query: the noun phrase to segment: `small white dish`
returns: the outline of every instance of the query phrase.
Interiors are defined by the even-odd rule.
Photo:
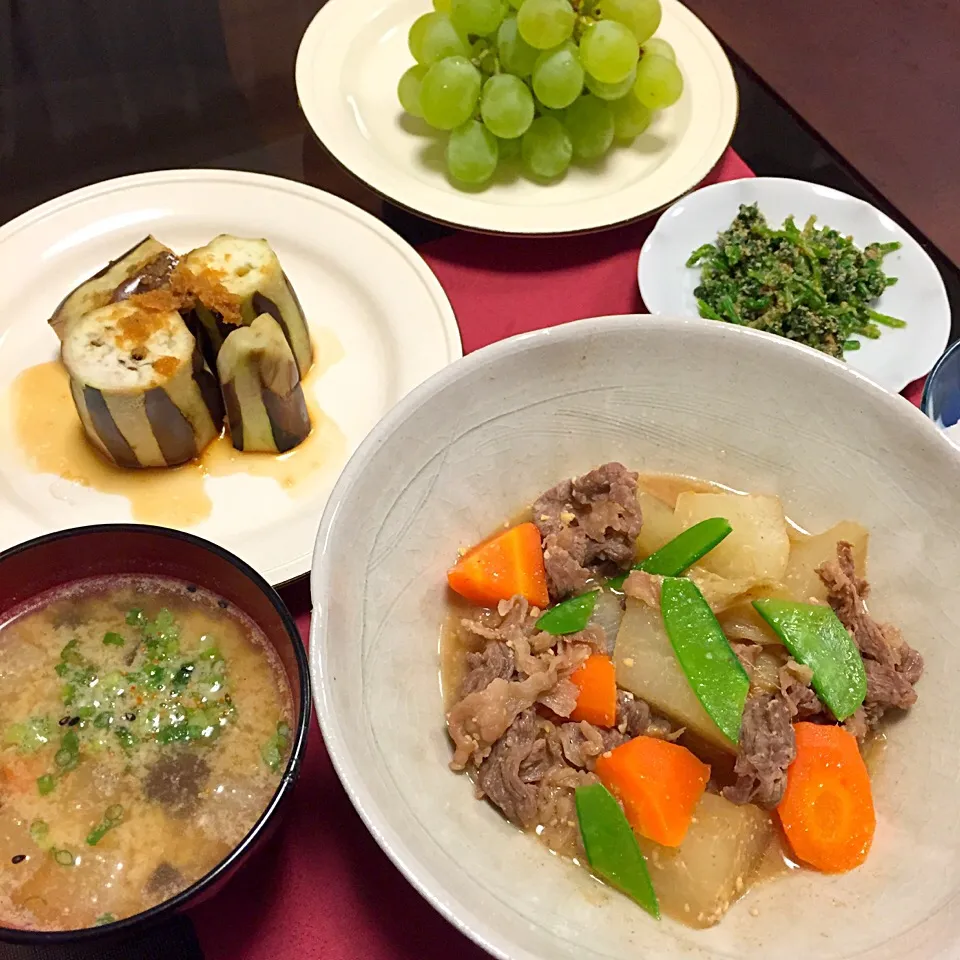
[[[477,943],[504,960],[791,960],[954,960],[960,953],[960,827],[954,747],[960,731],[956,678],[960,670],[960,497],[960,454],[921,412],[831,358],[772,335],[700,319],[641,316],[587,320],[512,338],[483,349],[437,373],[379,422],[344,470],[321,521],[311,582],[314,607],[310,648],[314,694],[325,743],[346,789],[377,841],[431,904]],[[438,638],[449,609],[445,575],[460,546],[476,542],[554,483],[615,458],[637,469],[697,475],[738,489],[780,495],[792,520],[817,532],[844,518],[859,521],[870,529],[871,608],[879,618],[896,622],[927,659],[916,707],[891,729],[873,778],[879,829],[867,864],[847,875],[827,876],[804,870],[754,887],[714,929],[692,930],[667,919],[657,924],[632,903],[511,826],[490,806],[476,802],[470,781],[452,774],[438,674]]]
[[[428,0],[329,0],[316,15],[301,41],[296,66],[296,84],[301,106],[310,126],[339,163],[383,197],[433,220],[481,232],[538,235],[590,232],[629,221],[663,207],[701,181],[720,158],[732,138],[738,107],[736,84],[726,54],[706,27],[677,0],[663,0],[663,21],[657,35],[673,44],[686,84],[679,103],[657,117],[649,130],[629,147],[616,147],[597,166],[572,168],[561,182],[547,186],[536,184],[515,172],[500,171],[486,190],[468,191],[452,186],[444,171],[443,140],[430,134],[427,125],[404,114],[395,91],[402,73],[414,63],[407,46],[407,32],[416,18],[432,9]]]
[[[12,383],[24,369],[57,358],[60,344],[46,322],[63,295],[150,233],[182,254],[222,233],[269,239],[301,300],[317,346],[319,366],[326,366],[328,349],[343,354],[333,365],[304,381],[315,404],[340,432],[328,460],[290,495],[272,478],[243,474],[207,477],[203,483],[214,506],[209,518],[187,528],[239,555],[275,585],[307,572],[321,510],[345,460],[379,418],[416,385],[463,353],[454,313],[438,281],[414,249],[373,217],[338,198],[294,181],[235,171],[187,170],[151,173],[108,181],[57,198],[0,227],[0,476],[0,550],[50,531],[81,525],[133,520],[129,500],[30,469],[15,436],[9,402]],[[155,522],[178,527],[173,511],[169,522],[161,516]]]
[[[813,214],[820,226],[829,226],[853,238],[860,247],[872,242],[900,241],[902,248],[884,257],[884,272],[899,279],[877,302],[876,310],[908,321],[906,329],[883,329],[879,340],[861,339],[861,349],[845,353],[846,365],[895,393],[929,372],[948,343],[950,328],[950,307],[943,281],[930,257],[902,227],[870,204],[836,190],[805,181],[776,178],[746,178],[711,185],[682,198],[662,214],[642,248],[638,265],[638,279],[642,300],[652,315],[693,316],[699,315],[694,291],[700,281],[700,268],[687,268],[686,261],[695,249],[714,240],[734,220],[741,204],[757,203],[770,224],[778,227],[791,213],[800,226]]]

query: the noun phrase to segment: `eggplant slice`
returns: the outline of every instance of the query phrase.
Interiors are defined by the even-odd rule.
[[[172,250],[153,237],[149,236],[71,291],[57,307],[48,323],[62,342],[69,322],[110,303],[124,300],[133,295],[167,287],[178,259]]]
[[[236,329],[226,337],[218,357],[218,369],[232,442],[236,450],[283,453],[298,445],[310,434],[311,426],[296,361],[280,324],[269,313],[263,313],[248,326]]]
[[[220,432],[225,414],[215,379],[206,367],[194,339],[178,310],[147,306],[143,297],[108,304],[70,321],[61,346],[61,358],[70,376],[71,393],[88,438],[105,457],[123,468],[171,467],[195,458]]]
[[[312,350],[307,323],[298,299],[274,252],[266,240],[239,238],[222,234],[208,244],[189,253],[181,260],[176,283],[186,288],[195,303],[196,333],[204,338],[204,354],[212,365],[225,341],[236,327],[251,325],[261,314],[269,314],[279,326],[294,356],[301,380],[312,366]]]

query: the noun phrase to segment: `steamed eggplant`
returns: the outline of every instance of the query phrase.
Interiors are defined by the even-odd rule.
[[[226,337],[219,352],[217,365],[233,445],[237,450],[282,453],[300,444],[309,434],[311,427],[296,361],[281,326],[270,314],[263,313],[248,326],[237,328]]]
[[[216,380],[206,367],[195,340],[177,309],[149,308],[136,299],[112,303],[70,320],[61,347],[61,358],[69,374],[72,395],[87,437],[105,457],[120,466],[131,468],[173,466],[193,459],[220,433],[224,412]]]
[[[148,292],[167,286],[178,259],[171,249],[149,236],[71,291],[59,305],[48,322],[62,342],[69,322],[109,303],[120,302],[135,294]]]
[[[182,260],[178,279],[187,285],[195,304],[196,332],[204,340],[204,351],[212,368],[224,342],[237,327],[251,325],[261,314],[269,314],[279,326],[293,354],[301,378],[305,376],[312,363],[312,349],[307,324],[299,301],[274,252],[266,240],[238,238],[221,234],[208,244],[189,253]]]

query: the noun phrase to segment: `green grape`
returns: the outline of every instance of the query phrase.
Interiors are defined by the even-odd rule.
[[[536,119],[522,139],[521,152],[524,167],[534,177],[542,179],[551,179],[559,176],[565,172],[569,166],[573,155],[573,149],[570,137],[562,123],[554,117],[543,116]]]
[[[401,78],[398,85],[398,98],[405,111],[415,117],[421,118],[423,114],[420,104],[420,94],[422,81],[429,68],[425,65],[417,64],[406,71]]]
[[[603,83],[588,73],[585,76],[585,84],[588,90],[599,98],[610,101],[618,100],[631,93],[636,77],[636,67],[635,65],[625,79],[615,84]]]
[[[499,29],[497,40],[501,67],[508,73],[525,78],[530,76],[540,52],[530,45],[520,36],[516,18],[511,16],[504,20]]]
[[[449,13],[451,8],[451,0],[433,0],[433,6],[436,11],[445,13]]]
[[[575,101],[566,111],[564,123],[571,140],[574,156],[584,160],[593,160],[605,155],[614,140],[614,119],[609,103],[588,94]]]
[[[470,118],[475,109],[481,91],[481,74],[465,57],[457,56],[444,59],[430,67],[422,81],[420,103],[424,119],[432,126],[439,129],[448,130],[458,127]]]
[[[531,91],[520,78],[507,74],[500,74],[489,79],[484,86],[481,98],[481,116],[488,129],[499,138],[508,139],[519,137],[529,128],[534,118],[534,100]]]
[[[484,36],[494,32],[502,21],[504,10],[501,0],[451,0],[451,16],[454,24],[462,33]]]
[[[432,12],[419,17],[410,28],[408,39],[410,51],[419,63],[431,65],[447,57],[468,55],[469,49],[463,36],[457,30],[447,14],[436,12]]]
[[[650,56],[654,55],[663,57],[675,63],[676,61],[676,54],[671,44],[660,38],[656,37],[652,37],[643,43],[642,56]]]
[[[630,29],[638,43],[642,44],[650,38],[659,27],[662,13],[660,0],[600,0],[599,11],[603,18],[621,23]]]
[[[576,14],[568,0],[525,0],[517,15],[517,19],[520,35],[532,46],[541,50],[553,48],[567,40],[572,36],[576,19]]]
[[[584,82],[584,72],[579,60],[576,46],[569,41],[555,49],[543,52],[538,58],[532,76],[534,93],[540,102],[546,107],[554,109],[563,109],[573,102],[582,91]]]
[[[450,135],[446,150],[446,157],[449,174],[456,180],[467,185],[480,185],[488,181],[495,171],[498,163],[498,143],[496,138],[482,123],[471,119],[454,130]]]
[[[602,82],[612,84],[618,83],[624,80],[636,65],[639,55],[639,44],[629,29],[620,23],[611,20],[598,22],[585,33],[580,43],[580,58],[586,72]]]
[[[650,109],[655,110],[671,106],[678,100],[683,90],[683,79],[678,67],[671,61],[662,56],[644,56],[638,65],[636,81],[634,87],[634,94],[639,101]]]
[[[610,104],[613,116],[615,137],[619,140],[626,141],[631,141],[645,131],[651,122],[653,116],[652,112],[632,95],[623,98]]]

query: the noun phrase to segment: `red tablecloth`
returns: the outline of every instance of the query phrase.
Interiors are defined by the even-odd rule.
[[[337,779],[314,721],[303,770],[285,821],[271,843],[221,894],[192,913],[207,960],[450,960],[479,960],[486,955],[455,931],[414,892],[368,834]],[[426,245],[421,251],[444,286],[458,316],[465,353],[515,334],[586,317],[643,311],[636,280],[636,258],[641,245],[653,225],[653,218],[609,232],[575,238],[517,239],[460,234]],[[303,583],[283,592],[305,639],[309,628],[309,596]],[[706,183],[753,175],[736,154],[728,150]],[[919,404],[920,382],[904,393]]]

